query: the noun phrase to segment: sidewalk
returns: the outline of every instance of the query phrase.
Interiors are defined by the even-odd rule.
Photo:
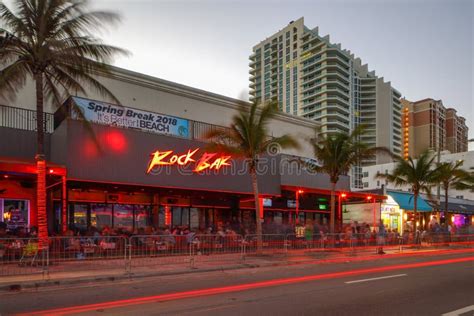
[[[37,273],[21,275],[0,276],[0,291],[16,291],[24,289],[31,289],[62,285],[69,285],[99,282],[107,282],[145,277],[170,275],[240,269],[311,263],[318,264],[326,264],[338,262],[346,262],[362,260],[374,260],[411,254],[432,253],[449,250],[454,250],[453,247],[441,247],[425,249],[405,249],[402,254],[395,247],[385,249],[385,255],[375,255],[375,248],[353,251],[343,251],[334,249],[328,250],[294,250],[287,253],[255,255],[249,255],[243,260],[239,254],[234,254],[210,256],[195,256],[192,263],[189,257],[176,257],[171,260],[162,260],[167,258],[141,258],[132,260],[132,267],[126,267],[123,259],[92,261],[84,261],[64,262],[48,267],[48,274],[42,273],[42,267],[38,268]],[[474,252],[473,248],[465,250]]]

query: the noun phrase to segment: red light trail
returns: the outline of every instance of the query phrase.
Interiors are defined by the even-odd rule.
[[[272,280],[236,285],[195,290],[150,296],[99,303],[40,311],[21,314],[18,315],[54,315],[56,316],[87,312],[99,309],[114,308],[143,304],[161,302],[212,295],[243,291],[261,288],[279,286],[311,281],[345,277],[366,274],[390,271],[434,266],[474,261],[474,256],[471,257],[457,258],[434,261],[386,266],[330,273],[305,276],[301,277],[295,277]]]

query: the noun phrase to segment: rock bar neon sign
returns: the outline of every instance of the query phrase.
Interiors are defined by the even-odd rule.
[[[174,165],[185,166],[194,163],[195,165],[193,172],[200,172],[206,170],[218,170],[225,166],[230,166],[229,160],[231,159],[231,156],[218,155],[217,153],[209,153],[205,152],[197,159],[197,154],[200,150],[200,148],[195,148],[197,149],[187,151],[187,153],[179,154],[175,154],[173,150],[165,151],[156,151],[151,154],[151,158],[146,173],[149,174],[154,169],[163,166],[170,166]]]

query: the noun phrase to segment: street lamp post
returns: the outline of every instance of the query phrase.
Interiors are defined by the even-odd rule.
[[[370,195],[366,197],[368,198],[367,199],[369,203],[373,201],[372,207],[373,211],[373,229],[376,230],[376,220],[375,203],[375,199]]]
[[[343,219],[342,210],[342,200],[346,198],[347,196],[347,194],[346,193],[342,193],[338,195],[338,212],[341,223],[340,227],[342,228]]]
[[[297,190],[296,193],[296,215],[295,224],[298,225],[299,223],[299,195],[303,193],[305,191],[301,190]]]

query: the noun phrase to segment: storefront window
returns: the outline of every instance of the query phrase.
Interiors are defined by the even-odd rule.
[[[160,206],[159,208],[158,221],[158,226],[161,228],[165,227],[166,223],[165,222],[165,208],[164,206]]]
[[[114,222],[114,228],[124,228],[127,230],[132,231],[133,229],[133,205],[123,204],[115,204],[114,207],[114,219],[113,224]]]
[[[152,221],[151,214],[152,214],[151,210],[151,206],[145,205],[135,205],[135,229],[142,228],[144,228],[151,225]]]
[[[190,216],[190,209],[186,207],[172,207],[172,225],[175,226],[189,226]]]
[[[181,225],[184,226],[189,226],[189,217],[190,209],[188,208],[182,208],[181,211]]]
[[[73,209],[73,224],[76,229],[83,230],[87,230],[87,219],[88,205],[86,204],[74,204]]]
[[[102,204],[91,204],[91,223],[90,223],[92,227],[96,227],[98,229],[103,229],[105,226],[112,227],[112,205]]]
[[[193,229],[198,229],[200,225],[199,213],[199,209],[197,208],[191,208],[190,211],[190,228]]]
[[[3,220],[7,225],[7,229],[11,231],[22,229],[29,229],[29,200],[22,200],[4,199],[3,202]]]
[[[182,225],[181,224],[181,207],[172,207],[172,212],[171,210],[172,216],[172,225],[173,227]]]

